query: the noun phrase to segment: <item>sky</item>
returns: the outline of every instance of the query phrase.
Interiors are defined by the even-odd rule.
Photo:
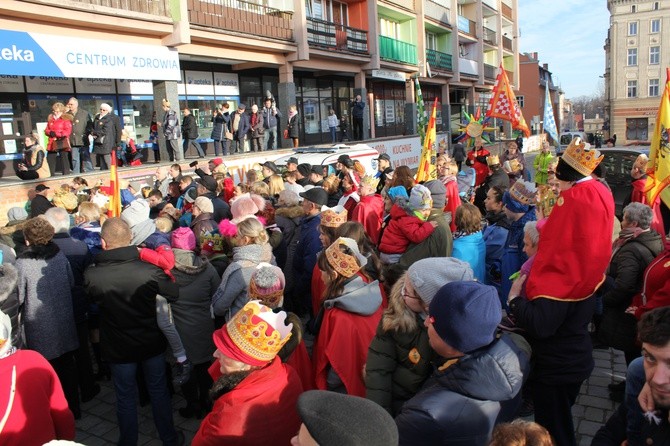
[[[605,53],[603,48],[609,25],[609,13],[606,0],[518,0],[519,26],[520,39],[518,48],[521,53],[537,52],[540,64],[547,63],[554,80],[563,90],[567,98],[575,98],[583,95],[590,96],[596,93],[603,80],[599,77],[605,73]]]

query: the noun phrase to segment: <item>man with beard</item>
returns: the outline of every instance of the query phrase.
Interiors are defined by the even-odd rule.
[[[193,446],[213,445],[288,444],[299,428],[301,423],[296,408],[297,400],[303,389],[299,376],[293,368],[282,363],[278,353],[291,336],[292,324],[286,325],[284,311],[275,312],[258,301],[250,301],[220,329],[214,333],[213,339],[217,349],[213,354],[217,361],[208,369],[214,381],[210,394],[214,405],[212,411],[203,421],[192,443]]]
[[[670,444],[670,421],[669,417],[670,403],[670,307],[662,307],[645,314],[638,325],[638,333],[642,346],[643,358],[633,361],[628,369],[625,401],[597,433],[591,446],[621,445],[625,443],[629,445],[648,444]],[[641,410],[636,399],[640,392]],[[643,368],[639,366],[642,361]]]

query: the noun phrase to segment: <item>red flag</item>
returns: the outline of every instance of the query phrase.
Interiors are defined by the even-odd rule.
[[[112,150],[110,172],[110,193],[108,207],[108,217],[119,217],[121,214],[121,200],[118,176],[117,167],[117,161],[116,150]]]
[[[434,145],[436,141],[436,127],[437,105],[437,99],[436,97],[433,107],[430,119],[427,126],[425,134],[424,143],[420,160],[420,164],[416,174],[416,182],[422,182],[437,179],[436,168],[436,151]]]
[[[647,200],[650,206],[654,206],[659,195],[668,207],[670,204],[670,105],[670,68],[666,68],[666,85],[661,99],[649,155],[649,161],[647,167],[647,178],[646,182]]]
[[[488,117],[494,117],[506,120],[512,123],[512,128],[517,129],[522,131],[526,137],[530,137],[530,131],[523,116],[520,108],[518,104],[514,93],[511,88],[506,72],[501,63],[499,68],[499,72],[493,89],[493,93],[489,103],[486,115]]]

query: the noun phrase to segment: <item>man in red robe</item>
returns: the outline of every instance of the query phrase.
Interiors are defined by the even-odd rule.
[[[379,238],[384,207],[383,197],[375,192],[380,179],[367,175],[362,178],[359,190],[360,200],[353,210],[351,217],[351,221],[356,221],[361,223],[365,227],[365,232],[371,241],[376,244]]]
[[[468,153],[467,157],[466,164],[474,168],[476,175],[475,186],[480,186],[485,180],[488,174],[489,170],[487,162],[487,158],[491,153],[481,145],[481,141],[477,141],[474,148]]]
[[[285,325],[286,312],[280,311],[275,313],[270,308],[255,301],[250,301],[229,321],[213,335],[216,350],[214,356],[217,360],[209,370],[215,382],[209,394],[214,401],[214,408],[203,421],[192,443],[193,446],[214,445],[288,444],[299,428],[301,423],[296,408],[298,397],[303,391],[299,376],[293,368],[282,363],[277,354],[291,336],[292,324]]]

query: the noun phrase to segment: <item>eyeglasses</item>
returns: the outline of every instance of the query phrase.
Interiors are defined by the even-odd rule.
[[[406,292],[406,288],[404,284],[403,285],[401,292],[401,295],[404,297],[412,299],[419,300],[420,302],[421,298],[418,296],[409,294]]]

